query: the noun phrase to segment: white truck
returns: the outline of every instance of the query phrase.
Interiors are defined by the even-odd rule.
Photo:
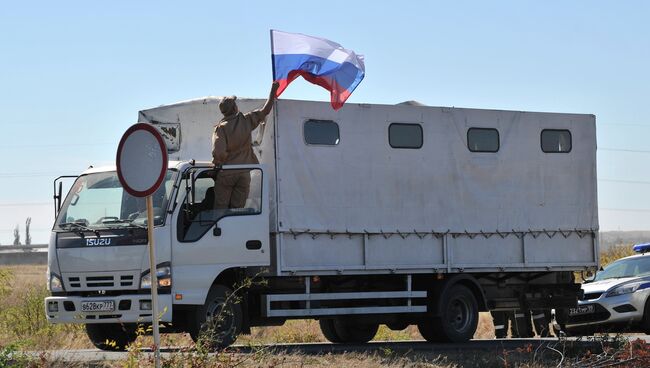
[[[460,342],[473,338],[480,311],[574,307],[581,291],[572,274],[577,271],[596,270],[598,262],[595,116],[591,115],[432,107],[409,103],[395,105],[347,104],[337,112],[324,102],[278,100],[266,124],[253,132],[254,150],[261,164],[216,167],[210,163],[212,125],[221,118],[218,107],[219,98],[209,97],[139,111],[139,121],[154,124],[165,138],[171,162],[164,184],[154,195],[156,260],[162,327],[171,332],[188,331],[195,340],[203,334],[215,349],[226,346],[254,326],[280,325],[288,319],[318,319],[324,336],[334,343],[367,342],[373,338],[380,323],[397,330],[416,324],[425,340]],[[133,198],[120,187],[115,167],[90,168],[77,177],[64,201],[55,180],[55,206],[58,212],[49,244],[48,276],[51,295],[45,301],[45,311],[51,323],[84,323],[91,341],[101,349],[122,349],[135,338],[135,325],[151,323],[150,280],[144,199]],[[214,177],[234,171],[250,173],[251,187],[244,208],[214,209]],[[241,112],[263,106],[263,99],[238,99]]]

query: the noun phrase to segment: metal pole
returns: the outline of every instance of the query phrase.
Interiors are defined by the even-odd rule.
[[[146,197],[147,213],[147,228],[149,244],[149,257],[150,265],[151,287],[152,321],[154,344],[155,368],[161,368],[160,359],[160,345],[159,322],[158,299],[158,291],[157,289],[158,285],[155,258],[154,237],[153,228],[154,230],[153,201],[151,195]]]

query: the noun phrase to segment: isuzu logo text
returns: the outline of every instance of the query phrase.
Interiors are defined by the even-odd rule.
[[[87,238],[86,241],[86,246],[109,246],[111,243],[111,238]]]

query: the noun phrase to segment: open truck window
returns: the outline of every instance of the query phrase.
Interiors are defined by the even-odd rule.
[[[541,147],[543,152],[548,153],[567,153],[571,151],[572,147],[572,138],[571,134],[569,130],[551,129],[546,129],[541,132]]]
[[[336,122],[327,120],[307,120],[304,124],[303,130],[305,143],[309,145],[317,145],[334,146],[339,144],[340,138],[339,126]]]
[[[393,123],[389,125],[389,143],[392,148],[403,148],[418,149],[422,147],[423,143],[423,131],[420,124]]]
[[[223,169],[221,170],[206,170],[190,173],[181,185],[187,193],[183,202],[180,215],[178,219],[178,240],[182,242],[192,242],[196,241],[204,236],[221,219],[228,216],[257,215],[262,212],[262,171],[258,169]],[[230,183],[237,180],[250,183],[248,193],[230,193],[230,198],[241,194],[246,198],[241,207],[221,206],[215,199],[215,195],[224,195],[228,198],[228,193],[215,193],[215,177],[217,183]],[[220,190],[220,185],[216,183],[217,191]]]
[[[470,128],[467,132],[467,139],[468,149],[472,152],[479,152],[494,153],[498,152],[500,145],[499,133],[498,130],[491,128]]]

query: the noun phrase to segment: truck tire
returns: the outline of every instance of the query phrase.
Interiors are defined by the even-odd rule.
[[[377,332],[380,324],[374,323],[359,323],[349,319],[334,319],[333,323],[336,333],[339,338],[341,343],[366,343],[373,339]]]
[[[399,321],[398,322],[394,322],[388,323],[386,325],[390,330],[395,331],[400,331],[404,330],[410,326],[409,322]]]
[[[451,287],[442,293],[440,301],[440,316],[432,316],[425,320],[418,323],[418,329],[422,336],[429,342],[465,342],[470,340],[473,336],[476,330],[478,323],[478,304],[476,298],[472,292],[465,286],[457,284]]]
[[[219,350],[229,346],[235,341],[242,330],[243,318],[243,311],[240,300],[232,295],[232,290],[226,286],[220,285],[214,285],[209,292],[204,305],[196,308],[196,312],[191,321],[189,331],[190,335],[196,344],[200,344],[212,351]]]
[[[319,323],[321,331],[325,338],[332,343],[341,343],[342,341],[340,337],[337,333],[335,327],[333,319],[319,319]]]
[[[125,351],[129,345],[135,341],[137,337],[135,325],[114,323],[109,324],[85,324],[86,333],[90,340],[96,348],[108,351]]]

